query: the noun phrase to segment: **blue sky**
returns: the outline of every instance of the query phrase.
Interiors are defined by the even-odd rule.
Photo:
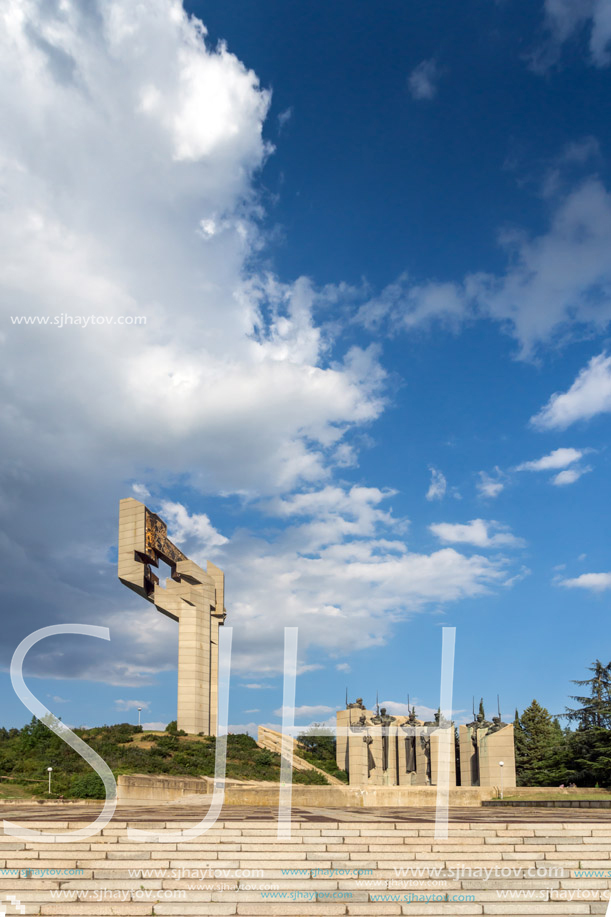
[[[118,499],[135,495],[169,520],[171,536],[199,561],[209,558],[226,570],[228,619],[235,641],[230,721],[243,730],[279,720],[283,626],[300,627],[299,723],[326,720],[349,693],[403,712],[408,692],[424,713],[438,704],[442,625],[456,626],[455,719],[468,719],[473,695],[510,716],[536,698],[554,713],[563,712],[574,679],[606,652],[611,578],[608,544],[611,275],[609,2],[344,3],[152,2],[146,16],[127,2],[56,7],[33,1],[12,17],[3,40],[2,238],[7,255],[3,276],[3,397],[0,519],[4,541],[3,723],[16,726],[30,718],[9,687],[8,664],[18,641],[38,627],[71,621],[109,625],[112,643],[53,637],[30,658],[30,688],[58,715],[71,724],[135,720],[141,704],[145,723],[166,723],[175,716],[176,628],[118,584],[115,567]],[[84,328],[17,324],[14,316],[104,316]],[[144,316],[144,326],[117,321],[124,316]]]

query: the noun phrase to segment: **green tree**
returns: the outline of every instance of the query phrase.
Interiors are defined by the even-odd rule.
[[[595,726],[588,728],[579,728],[568,737],[568,757],[569,765],[568,772],[570,780],[579,786],[588,787],[602,786],[611,787],[611,730]]]
[[[590,689],[588,694],[583,695],[571,696],[571,699],[576,701],[581,705],[577,708],[566,708],[566,717],[573,722],[577,722],[579,728],[597,727],[609,730],[611,726],[611,662],[605,666],[598,658],[588,669],[593,673],[592,678],[581,680],[573,680],[573,684]]]
[[[297,737],[298,743],[315,758],[323,760],[330,758],[335,759],[335,750],[336,742],[334,734],[332,730],[323,726],[318,723],[314,723],[308,730]]]
[[[545,707],[543,707],[534,699],[529,707],[525,709],[521,717],[516,716],[514,723],[517,780],[519,786],[550,786],[566,780],[566,741],[558,720],[553,718]]]
[[[522,727],[518,710],[515,710],[514,725],[514,744],[515,750],[516,772],[518,779],[518,783],[520,783],[519,776],[526,760],[525,739],[524,731]]]
[[[333,730],[314,722],[310,729],[299,735],[296,740],[301,748],[300,755],[307,760],[344,782],[348,782],[348,776],[346,772],[338,768],[336,760],[336,740]]]
[[[82,775],[76,775],[71,778],[70,789],[70,796],[81,798],[87,798],[104,799],[106,795],[105,787],[101,779],[96,772]]]
[[[580,786],[588,787],[599,786],[611,786],[611,663],[605,665],[598,659],[588,668],[592,675],[591,679],[573,680],[573,684],[586,689],[583,694],[570,696],[579,706],[572,708],[567,707],[565,715],[568,720],[577,724],[577,729],[569,735],[567,740],[569,772],[570,779]]]

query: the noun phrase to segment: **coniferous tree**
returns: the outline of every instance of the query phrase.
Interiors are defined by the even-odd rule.
[[[518,710],[516,708],[514,720],[514,741],[515,753],[516,773],[519,785],[523,785],[520,782],[520,777],[522,770],[526,763],[525,752],[525,742],[524,731],[521,724]]]
[[[543,707],[534,699],[529,707],[525,709],[521,717],[517,718],[518,724],[516,746],[516,764],[518,784],[522,786],[551,786],[565,780],[566,769],[564,736],[558,722],[554,720],[546,708]]]
[[[589,694],[572,696],[571,699],[576,701],[581,705],[577,708],[567,708],[566,716],[570,721],[577,722],[579,729],[586,729],[592,727],[611,729],[611,662],[605,666],[598,658],[588,669],[593,673],[593,678],[582,680],[573,680],[573,683],[581,687],[588,687]]]
[[[553,723],[555,738],[558,744],[561,744],[566,737],[565,732],[562,728],[558,717],[557,716],[553,718]]]
[[[594,726],[589,728],[579,728],[568,737],[568,768],[567,772],[570,780],[579,786],[588,787],[611,787],[611,730]]]
[[[611,662],[606,665],[597,659],[589,668],[592,678],[572,681],[577,686],[588,689],[586,694],[571,696],[580,706],[573,708],[566,708],[565,718],[577,724],[577,730],[567,735],[567,760],[569,779],[582,787],[611,786]]]

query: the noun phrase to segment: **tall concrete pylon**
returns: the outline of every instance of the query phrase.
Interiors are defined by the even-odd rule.
[[[225,620],[223,571],[208,561],[206,571],[184,555],[167,537],[167,526],[159,516],[134,498],[120,500],[118,555],[118,576],[121,582],[150,602],[163,614],[179,623],[177,727],[190,734],[217,735],[218,683],[218,630]],[[150,567],[158,567],[159,558],[171,567],[171,575],[163,587]]]

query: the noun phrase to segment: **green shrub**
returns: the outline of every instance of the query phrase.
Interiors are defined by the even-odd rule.
[[[89,798],[102,799],[106,796],[104,784],[100,777],[95,773],[88,773],[90,774],[78,775],[73,776],[70,783],[69,795],[78,798]]]
[[[319,785],[328,785],[328,781],[324,775],[316,771],[293,771],[293,784]]]
[[[155,738],[155,744],[157,749],[167,752],[177,751],[180,746],[178,739],[175,735],[163,735]]]
[[[297,741],[300,747],[299,753],[301,757],[345,783],[349,782],[348,774],[337,766],[336,757],[336,740],[332,730],[324,728],[321,724],[314,723],[311,729],[299,735]]]

